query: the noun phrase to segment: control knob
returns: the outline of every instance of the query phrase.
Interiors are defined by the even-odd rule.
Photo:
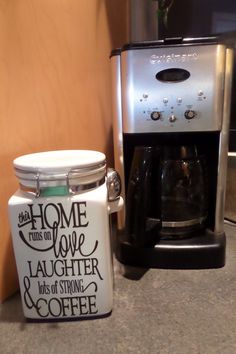
[[[151,119],[155,121],[160,119],[161,117],[161,113],[157,111],[153,111],[151,114]]]
[[[174,116],[173,114],[169,117],[169,121],[172,123],[174,123],[176,120],[175,114]]]
[[[184,116],[185,114],[185,118],[189,120],[193,119],[196,115],[196,112],[192,110],[186,110]]]

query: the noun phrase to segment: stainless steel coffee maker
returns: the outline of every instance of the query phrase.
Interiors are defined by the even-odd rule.
[[[231,49],[215,37],[207,38],[186,39],[176,38],[152,42],[132,43],[112,52],[111,59],[112,66],[115,166],[119,172],[123,183],[123,194],[125,201],[125,211],[119,215],[116,242],[116,256],[123,264],[145,267],[168,268],[213,268],[222,267],[225,263],[224,203],[227,159],[233,53]]]

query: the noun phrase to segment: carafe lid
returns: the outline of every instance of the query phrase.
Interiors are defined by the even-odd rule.
[[[21,156],[15,159],[13,162],[15,173],[22,185],[33,188],[37,188],[40,182],[40,187],[44,187],[71,184],[69,185],[87,184],[96,182],[104,178],[106,171],[106,158],[104,154],[98,151],[86,150],[58,150],[54,151],[49,151],[30,154]]]

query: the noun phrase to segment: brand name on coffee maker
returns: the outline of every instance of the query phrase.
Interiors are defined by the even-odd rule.
[[[194,52],[195,53],[178,54],[174,54],[174,53],[166,55],[167,54],[160,55],[152,54],[150,58],[150,63],[153,64],[171,63],[175,63],[193,61],[198,60],[199,56],[198,54]]]

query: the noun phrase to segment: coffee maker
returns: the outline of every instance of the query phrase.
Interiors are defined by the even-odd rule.
[[[124,211],[118,215],[118,232],[116,236],[115,251],[117,258],[122,264],[141,267],[186,269],[217,268],[224,266],[226,241],[224,230],[224,206],[228,145],[233,58],[233,50],[214,37],[209,38],[176,38],[147,42],[130,43],[111,53],[112,79],[114,151],[116,169],[120,174],[125,202]]]

